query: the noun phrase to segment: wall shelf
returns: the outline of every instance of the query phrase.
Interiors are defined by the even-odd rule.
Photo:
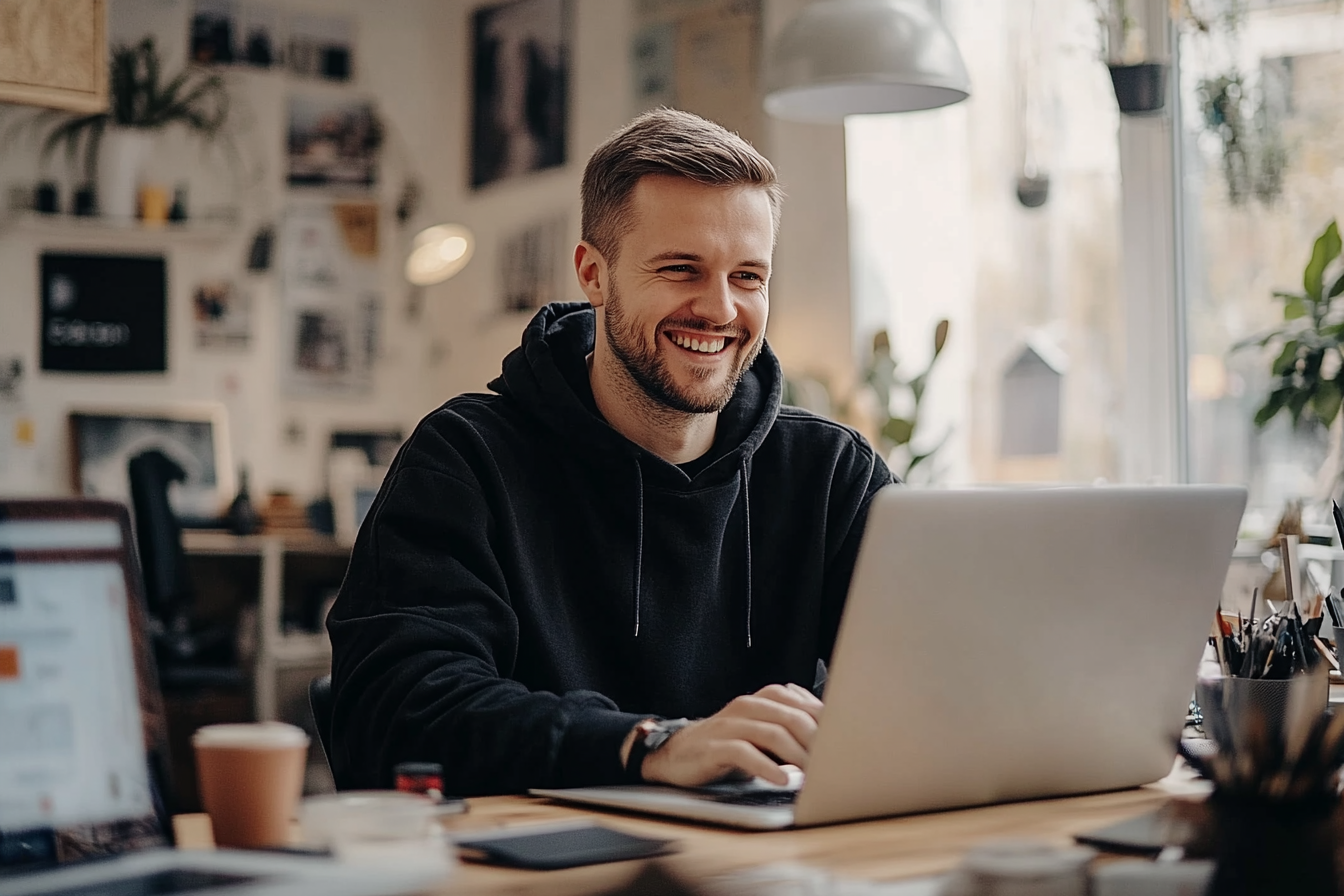
[[[125,220],[62,214],[49,214],[32,211],[20,211],[0,217],[0,233],[28,234],[40,238],[76,242],[98,241],[123,246],[152,247],[188,243],[215,243],[236,235],[239,231],[236,216],[228,218],[214,217],[152,225],[148,225],[138,220]]]

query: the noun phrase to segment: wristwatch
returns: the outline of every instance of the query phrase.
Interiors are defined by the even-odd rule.
[[[643,782],[642,765],[647,755],[662,748],[673,734],[690,724],[692,720],[685,718],[668,720],[660,719],[647,719],[640,722],[635,726],[636,734],[625,765],[626,777],[629,781],[636,783]]]

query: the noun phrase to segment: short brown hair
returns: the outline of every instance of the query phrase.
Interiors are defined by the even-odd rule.
[[[589,158],[582,180],[582,238],[614,263],[620,238],[632,226],[630,198],[639,180],[646,175],[657,174],[684,178],[709,186],[754,186],[765,190],[771,204],[774,235],[778,233],[783,192],[772,164],[745,140],[719,125],[691,113],[661,107],[642,114],[604,141]]]

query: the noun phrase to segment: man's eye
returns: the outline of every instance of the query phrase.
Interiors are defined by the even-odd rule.
[[[693,273],[694,270],[692,266],[687,264],[668,265],[660,269],[662,272],[679,273]]]
[[[742,272],[738,272],[735,276],[740,279],[758,281],[763,280],[763,277],[757,273],[749,271],[744,271]]]

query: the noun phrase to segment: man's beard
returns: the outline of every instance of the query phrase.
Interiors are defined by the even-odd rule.
[[[749,335],[741,330],[718,331],[706,329],[698,322],[678,322],[679,327],[688,330],[698,330],[712,336],[735,336],[736,363],[720,388],[707,395],[692,393],[679,387],[658,350],[657,341],[652,347],[645,344],[635,324],[627,321],[623,313],[622,302],[613,283],[605,304],[604,330],[613,353],[643,392],[655,402],[671,410],[689,414],[719,413],[731,399],[743,374],[758,356],[765,340],[758,339],[749,348],[745,342]],[[714,376],[715,372],[707,371],[691,375],[705,379]]]

